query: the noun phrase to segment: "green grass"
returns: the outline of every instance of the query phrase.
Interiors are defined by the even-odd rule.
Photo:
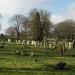
[[[47,57],[43,55],[41,56],[36,55],[32,57],[26,56],[24,56],[16,55],[15,52],[17,49],[22,49],[20,45],[20,48],[18,44],[17,46],[15,45],[16,46],[12,45],[8,47],[7,45],[6,47],[2,49],[1,47],[0,50],[0,75],[75,75],[75,57],[58,57],[60,56],[56,57],[49,57],[51,56]],[[67,65],[66,67],[69,69],[61,70],[57,70],[54,68],[57,63],[62,62],[62,61],[68,64]],[[38,48],[33,47],[31,48],[28,46],[27,50],[29,51],[33,51],[37,53],[38,51],[41,55],[42,52],[46,53],[45,52],[46,49],[44,48],[40,48],[36,47]],[[50,55],[54,53],[50,51]],[[75,53],[70,51],[69,51],[69,53]],[[35,59],[37,59],[37,62],[35,62]]]
[[[16,56],[10,56],[12,55],[8,56],[10,55],[6,56],[0,56],[0,73],[3,73],[0,75],[4,74],[2,75],[6,74],[4,75],[18,75],[16,74],[21,75],[26,75],[24,74],[29,75],[51,75],[49,74],[54,75],[70,75],[75,74],[74,70],[75,72],[75,58],[69,57],[71,58],[67,57],[57,57],[43,58],[44,57],[38,58],[37,56],[38,61],[36,62],[34,61],[35,57],[28,57],[18,56],[20,57]],[[62,62],[60,61],[66,62],[68,66],[68,68],[71,68],[68,70],[64,70],[62,71],[54,69],[54,67],[58,62]]]

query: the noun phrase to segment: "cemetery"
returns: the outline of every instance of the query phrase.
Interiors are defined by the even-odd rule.
[[[75,11],[72,10],[75,10],[75,1],[73,0],[0,0],[0,75],[75,75]]]
[[[47,43],[46,40],[39,42],[38,42],[31,40],[14,40],[14,41],[13,43],[11,39],[8,39],[4,41],[0,40],[0,74],[2,75],[7,74],[5,75],[18,75],[16,74],[21,75],[19,74],[24,75],[66,75],[64,74],[68,75],[72,73],[74,73],[75,75],[74,70],[75,72],[75,49],[73,47],[73,43],[75,42],[60,41],[58,42],[54,40],[49,39]],[[11,73],[12,71],[12,74]]]

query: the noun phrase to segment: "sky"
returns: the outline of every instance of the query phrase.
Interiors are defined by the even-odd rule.
[[[54,23],[58,23],[67,19],[71,19],[75,20],[75,0],[0,0],[0,13],[2,16],[0,19],[1,24],[1,28],[0,33],[5,33],[5,30],[10,26],[12,26],[8,23],[9,19],[10,18],[14,16],[12,15],[18,14],[22,14],[26,16],[30,11],[30,10],[35,8],[40,9],[45,9],[52,13],[51,16],[51,21]]]

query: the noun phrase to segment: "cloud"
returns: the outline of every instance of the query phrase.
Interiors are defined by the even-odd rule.
[[[54,24],[58,23],[64,20],[64,17],[60,15],[52,15],[51,20]]]
[[[75,3],[71,3],[67,9],[66,11],[65,18],[67,18],[75,20]]]
[[[50,0],[0,0],[0,12],[3,14],[9,14],[10,15],[19,13],[23,13],[24,11],[27,12],[25,11],[30,9],[38,6],[38,7],[43,5],[43,4],[47,5],[45,3],[49,1],[49,2],[53,0],[48,1]]]
[[[24,14],[24,15],[28,13],[30,10],[30,9],[43,7],[43,4],[45,7],[46,4],[44,3],[49,2],[53,0],[0,0],[0,12],[3,16],[2,21],[2,28],[0,32],[3,32],[4,34],[4,32],[8,27],[8,22],[9,18],[10,18],[15,14]]]
[[[55,1],[56,2],[58,0],[0,0],[0,12],[3,16],[2,23],[2,28],[1,32],[3,32],[4,34],[4,32],[8,27],[9,26],[8,23],[9,18],[10,18],[15,14],[24,14],[22,15],[29,14],[27,13],[31,10],[29,9],[38,8],[45,8],[49,10],[50,10],[51,6],[49,5],[53,2],[51,1]],[[67,8],[64,9],[62,13],[58,13],[60,12],[54,14],[54,12],[53,12],[51,20],[53,23],[58,23],[66,19],[74,19],[75,21],[75,2],[70,3],[68,6],[67,4]]]

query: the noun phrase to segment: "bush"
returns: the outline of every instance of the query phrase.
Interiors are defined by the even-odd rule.
[[[56,64],[55,68],[60,70],[64,70],[66,65],[66,63],[62,62],[58,62],[60,63]]]

